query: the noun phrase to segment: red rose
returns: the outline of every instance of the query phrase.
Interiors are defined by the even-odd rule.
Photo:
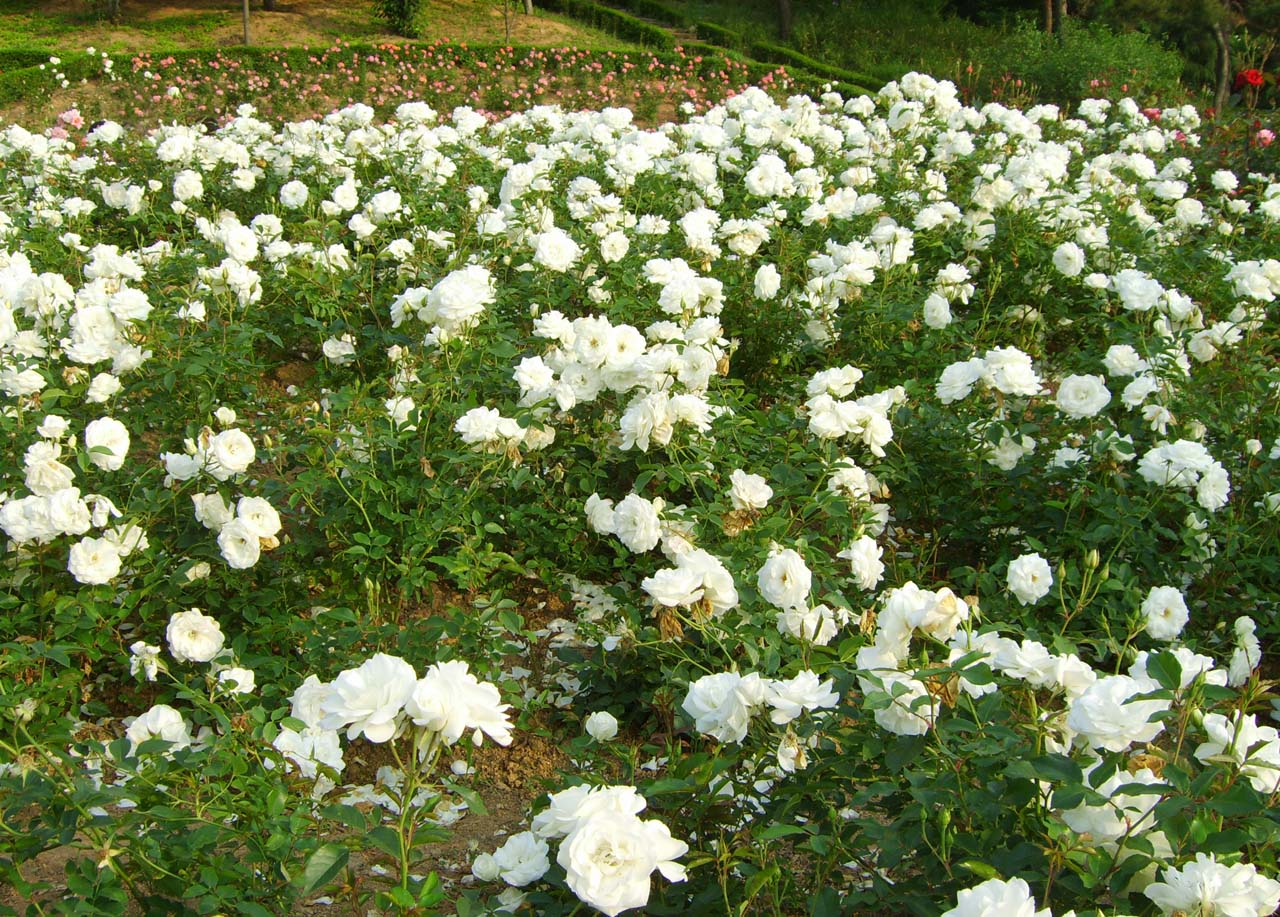
[[[1239,91],[1247,86],[1255,88],[1263,86],[1264,81],[1264,77],[1261,71],[1257,69],[1250,68],[1240,72],[1236,76],[1234,82],[1234,90]]]

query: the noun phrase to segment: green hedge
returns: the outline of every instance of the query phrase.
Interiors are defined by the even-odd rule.
[[[708,21],[698,21],[696,25],[696,33],[701,40],[728,48],[739,49],[743,47],[744,42],[740,34],[732,30]]]
[[[633,41],[648,47],[671,51],[678,43],[665,29],[645,22],[627,13],[586,0],[540,0],[539,7],[554,12],[558,12],[605,31],[621,39]]]
[[[658,21],[668,25],[687,28],[694,25],[693,19],[683,12],[657,0],[614,0],[616,5],[624,7],[634,14]]]
[[[57,56],[57,52],[42,48],[8,48],[0,50],[0,73],[5,73],[14,70],[37,66],[48,61],[51,56]]]
[[[763,61],[804,69],[823,77],[878,89],[883,86],[885,81],[869,74],[852,71],[829,65],[787,47],[767,42],[755,42],[750,45],[749,52],[753,57]]]

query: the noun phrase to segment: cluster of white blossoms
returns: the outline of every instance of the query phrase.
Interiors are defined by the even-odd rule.
[[[906,401],[906,392],[901,386],[851,400],[847,399],[863,376],[862,371],[850,365],[820,371],[810,379],[807,388],[808,399],[805,403],[810,432],[820,439],[840,439],[848,437],[858,440],[875,456],[884,458],[886,445],[893,439],[893,430],[889,415],[890,411]]]
[[[704,676],[691,684],[680,708],[692,718],[696,730],[720,742],[738,744],[746,738],[753,715],[768,708],[770,721],[775,725],[784,726],[797,719],[802,713],[835,707],[839,700],[830,680],[823,681],[812,671],[804,670],[789,679],[769,679],[754,673],[742,675],[734,671]],[[795,770],[796,761],[793,756],[789,770]]]
[[[23,456],[23,482],[30,495],[18,497],[5,494],[0,509],[0,528],[16,547],[48,544],[64,536],[80,538],[68,548],[67,569],[78,582],[88,585],[108,584],[119,575],[126,559],[150,546],[146,533],[138,524],[118,521],[124,514],[108,496],[96,493],[84,494],[76,484],[76,471],[62,459],[73,459],[103,472],[114,473],[123,467],[131,445],[127,427],[113,417],[101,417],[88,423],[79,444],[66,417],[46,414],[35,430],[42,438],[28,446]]]
[[[472,862],[473,875],[484,881],[502,880],[515,888],[523,887],[542,878],[549,869],[549,841],[559,841],[556,861],[565,873],[565,882],[581,901],[610,916],[647,905],[649,899],[652,873],[657,871],[669,882],[685,881],[685,868],[675,861],[689,850],[687,844],[674,838],[664,822],[638,817],[648,803],[632,786],[577,786],[550,795],[548,806],[532,818],[531,830],[514,835],[493,854],[483,853]]]
[[[1188,767],[1221,767],[1259,793],[1275,793],[1280,740],[1252,709],[1182,717],[1196,684],[1239,687],[1255,676],[1263,653],[1252,618],[1235,619],[1227,665],[1180,644],[1201,604],[1193,579],[1211,568],[1223,509],[1280,458],[1271,411],[1255,410],[1245,454],[1232,455],[1223,417],[1195,419],[1196,385],[1257,336],[1280,292],[1280,260],[1238,255],[1280,225],[1280,182],[1218,170],[1206,182],[1183,152],[1198,141],[1190,106],[1144,114],[1135,103],[1085,102],[1069,117],[1055,107],[965,106],[954,86],[912,73],[872,97],[775,100],[755,89],[686,122],[640,131],[625,110],[569,113],[543,107],[494,123],[469,108],[442,117],[422,102],[399,107],[394,124],[377,125],[366,105],[278,129],[246,108],[218,130],[167,124],[139,142],[108,121],[74,142],[5,126],[0,142],[13,213],[0,213],[0,391],[23,452],[1,472],[0,523],[16,566],[65,538],[68,573],[81,583],[127,590],[136,552],[170,549],[122,504],[135,461],[187,498],[230,567],[245,570],[280,542],[281,516],[247,479],[258,449],[227,408],[176,452],[140,458],[138,445],[158,435],[135,407],[166,336],[229,328],[368,271],[370,305],[398,334],[373,403],[381,432],[360,425],[363,394],[322,392],[320,415],[357,403],[335,426],[348,456],[374,467],[379,435],[410,437],[443,381],[468,383],[465,397],[442,405],[455,435],[473,451],[514,461],[550,449],[530,473],[550,476],[563,441],[590,445],[616,496],[586,500],[587,527],[627,549],[610,590],[572,580],[581,615],[547,630],[555,647],[593,639],[604,653],[635,644],[628,613],[687,620],[768,643],[783,679],[706,665],[679,706],[696,730],[777,778],[802,769],[840,717],[894,735],[925,736],[965,701],[1005,690],[1035,692],[1043,750],[1071,757],[1096,784],[1086,803],[1045,788],[1043,809],[1098,849],[1122,855],[1130,837],[1154,850],[1161,878],[1142,874],[1146,896],[1166,913],[1265,914],[1276,907],[1275,884],[1246,863],[1175,859],[1157,819],[1156,775],[1140,754],[1185,727]],[[1022,635],[946,585],[919,585],[932,535],[891,516],[887,483],[919,444],[978,470],[987,484],[1082,481],[1081,495],[1130,477],[1129,498],[1182,503],[1180,556],[1127,582],[1125,658],[1098,661]],[[343,766],[343,737],[384,743],[410,732],[429,744],[512,740],[507,704],[460,661],[437,664],[420,677],[408,662],[382,653],[324,683],[311,675],[296,690],[274,748],[318,788]],[[520,890],[547,874],[553,843],[570,889],[607,914],[646,906],[653,871],[679,882],[685,850],[630,786],[567,790],[474,870]],[[786,384],[736,430],[729,366],[754,311],[792,322],[778,366],[830,367]],[[979,571],[1006,586],[981,602],[1032,619],[1072,608],[1065,548],[1029,536],[1021,555]],[[255,673],[235,665],[217,620],[194,609],[173,614],[166,632],[171,663],[207,666],[211,692],[253,692]],[[347,302],[341,322],[308,315],[325,383],[342,386],[358,352],[363,385],[380,359]],[[1044,917],[1023,880],[1010,878],[963,891],[950,915]],[[127,725],[132,746],[160,737],[176,748],[199,743],[179,710],[160,704]],[[880,346],[928,360],[870,394],[855,395]],[[164,240],[124,248],[94,235],[121,216],[164,227]],[[802,462],[751,439],[749,426],[774,407]],[[485,355],[503,353],[493,377],[446,378],[459,355]],[[129,662],[137,676],[155,680],[166,667],[160,647],[136,641]],[[552,702],[570,707],[588,674],[559,670]],[[1179,248],[1202,255],[1193,272],[1170,268]],[[1257,385],[1256,404],[1274,404],[1274,376]],[[597,742],[617,727],[597,716],[587,722]],[[679,460],[686,484],[663,478],[665,459]],[[1280,502],[1269,486],[1253,498],[1274,515]],[[634,464],[653,471],[645,483],[614,471]],[[686,447],[724,452],[684,462]]]
[[[1202,444],[1187,440],[1179,440],[1172,443],[1162,441],[1144,454],[1138,463],[1137,470],[1140,476],[1155,485],[1193,491],[1199,504],[1206,510],[1216,511],[1227,503],[1231,488],[1229,474]]]
[[[467,731],[471,731],[473,744],[480,745],[486,735],[503,746],[512,740],[507,712],[511,706],[501,702],[497,686],[477,680],[464,661],[452,661],[434,664],[420,680],[411,665],[398,657],[378,653],[355,669],[344,670],[330,683],[305,684],[305,700],[295,700],[295,708],[307,714],[301,721],[328,730],[345,730],[349,741],[361,737],[373,743],[389,742],[410,723],[437,737],[444,745],[456,744]]]

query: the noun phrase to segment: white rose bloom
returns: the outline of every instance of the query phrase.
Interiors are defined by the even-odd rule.
[[[749,474],[738,468],[730,474],[731,483],[730,498],[735,510],[763,510],[773,495],[773,491],[764,477],[756,474]]]
[[[935,292],[930,294],[926,299],[923,306],[923,320],[926,326],[936,330],[941,330],[949,326],[953,319],[949,303],[946,298]]]
[[[882,558],[882,550],[873,537],[864,535],[853,541],[847,548],[836,555],[850,561],[854,578],[860,588],[868,591],[874,589],[881,579],[885,568]]]
[[[492,856],[497,875],[510,885],[516,887],[522,887],[542,878],[549,868],[549,847],[548,842],[527,830],[511,836]]]
[[[598,711],[589,715],[584,722],[584,730],[595,741],[601,743],[609,741],[616,737],[619,727],[617,719],[611,714],[606,711]]]
[[[87,425],[84,432],[84,445],[89,451],[89,461],[99,468],[109,471],[119,470],[123,465],[130,446],[130,436],[126,427],[120,421],[107,417],[95,420]],[[94,449],[105,449],[107,452],[95,452]]]
[[[754,278],[754,293],[757,298],[765,301],[772,300],[779,291],[781,283],[781,277],[776,267],[772,264],[765,264],[758,269]]]
[[[658,512],[653,503],[635,494],[630,494],[619,503],[613,513],[613,531],[622,543],[634,553],[645,553],[657,546],[661,538],[661,526]]]
[[[561,843],[556,861],[566,872],[566,883],[579,899],[610,917],[629,909],[645,907],[649,898],[652,872],[656,869],[669,881],[676,882],[685,880],[685,869],[673,861],[688,852],[688,845],[673,838],[665,824],[655,820],[643,821],[634,815],[620,812],[602,811],[585,820]]]
[[[1177,588],[1170,586],[1158,586],[1150,589],[1140,609],[1146,622],[1145,627],[1146,633],[1154,639],[1168,641],[1175,639],[1182,631],[1189,619],[1189,612],[1182,594]]]
[[[159,671],[164,665],[160,658],[161,648],[147,644],[143,641],[135,641],[130,647],[130,674],[136,678],[140,673],[149,682],[155,682]]]
[[[632,786],[613,786],[591,787],[585,784],[580,784],[550,795],[548,807],[532,818],[530,828],[536,835],[546,838],[558,838],[567,836],[583,821],[600,811],[611,811],[634,815],[644,810],[648,802]]]
[[[176,612],[171,616],[166,629],[166,637],[171,654],[178,662],[209,662],[223,650],[224,636],[218,623],[215,619],[202,613],[198,608],[183,612]]]
[[[765,700],[772,709],[770,716],[772,722],[777,725],[785,725],[800,716],[803,712],[835,707],[840,697],[833,689],[833,683],[830,679],[824,682],[813,671],[803,670],[789,680],[773,680],[768,683]]]
[[[473,876],[483,882],[494,882],[500,877],[500,869],[494,856],[488,853],[480,853],[473,859],[471,870]]]
[[[713,617],[717,617],[738,606],[739,598],[733,576],[720,560],[702,549],[694,548],[676,556],[677,567],[683,570],[691,571],[699,577],[703,591],[702,599],[706,602]]]
[[[235,517],[234,511],[230,504],[218,493],[193,494],[192,498],[196,519],[206,528],[219,533],[223,527]]]
[[[234,694],[252,694],[255,689],[256,683],[255,673],[249,669],[238,667],[229,667],[219,671],[217,677],[218,684]]]
[[[1053,576],[1048,562],[1037,553],[1019,556],[1009,564],[1007,575],[1007,587],[1023,605],[1033,604],[1048,594],[1053,583]]]
[[[961,890],[957,895],[957,906],[945,912],[941,917],[1052,917],[1051,909],[1037,909],[1028,884],[1019,877],[1009,880],[991,879],[971,888]]]
[[[1254,865],[1242,862],[1229,866],[1216,862],[1216,856],[1197,853],[1195,861],[1178,868],[1166,868],[1160,881],[1148,885],[1143,894],[1154,902],[1165,916],[1183,914],[1204,917],[1269,917],[1280,904],[1280,883],[1259,873]]]
[[[741,676],[736,671],[705,676],[692,683],[680,708],[694,719],[695,729],[723,743],[741,743],[747,733],[751,714],[765,703],[767,684],[757,673]]]
[[[185,202],[201,198],[204,193],[204,188],[201,174],[192,170],[183,170],[176,175],[173,182],[173,195],[178,202]]]
[[[466,662],[454,660],[432,665],[421,680],[417,681],[405,703],[406,712],[415,724],[439,733],[444,742],[449,745],[456,743],[467,729],[473,730],[473,743],[479,747],[485,734],[504,747],[511,743],[509,713],[510,705],[502,703],[497,687],[491,683],[478,681],[470,672]]]
[[[418,680],[412,667],[402,659],[379,652],[357,668],[341,672],[331,684],[329,694],[320,702],[322,717],[319,726],[325,729],[346,729],[348,740],[354,740],[362,735],[370,742],[382,744],[395,736],[400,715]]]
[[[1094,416],[1110,402],[1111,394],[1101,377],[1096,375],[1069,375],[1060,381],[1055,404],[1061,412],[1069,417],[1080,419]]]
[[[231,569],[248,569],[256,565],[261,555],[261,542],[259,536],[239,517],[225,524],[219,532],[217,540],[221,554]]]
[[[587,500],[585,504],[585,510],[589,527],[598,534],[613,534],[615,530],[615,521],[614,500],[600,498],[598,494],[593,493]]]
[[[130,754],[136,754],[139,746],[148,739],[160,739],[172,743],[169,753],[174,750],[189,747],[193,741],[188,726],[179,712],[167,705],[157,704],[131,722],[125,731],[130,743]]]
[[[679,568],[658,570],[654,575],[643,580],[641,586],[658,604],[672,608],[691,606],[703,597],[702,577],[697,571]]]
[[[793,549],[775,550],[757,573],[757,585],[762,597],[771,604],[782,609],[802,607],[807,608],[812,576],[802,557]]]
[[[1169,702],[1160,700],[1129,700],[1134,696],[1156,690],[1154,683],[1139,681],[1127,675],[1101,677],[1071,702],[1067,719],[1067,727],[1080,736],[1092,747],[1115,752],[1125,751],[1133,744],[1150,742],[1165,729],[1162,721],[1151,722],[1152,717],[1169,709]]]
[[[69,552],[67,569],[78,582],[88,585],[100,585],[110,582],[121,570],[121,554],[119,548],[106,538],[85,538],[72,546]]]
[[[561,273],[569,269],[581,257],[582,249],[571,237],[559,228],[552,228],[537,235],[534,240],[534,262],[552,271]]]
[[[92,379],[85,396],[86,401],[93,403],[104,403],[120,390],[121,384],[118,378],[110,373],[103,372],[98,374]]]
[[[266,499],[257,497],[241,497],[237,504],[236,516],[250,532],[262,539],[268,539],[278,534],[281,528],[281,521],[277,512]]]
[[[322,703],[331,689],[331,685],[321,681],[313,674],[308,676],[290,697],[291,711],[290,715],[304,723],[309,727],[318,725],[323,716]]]
[[[285,184],[280,190],[279,197],[281,204],[287,209],[298,209],[305,205],[309,197],[309,189],[302,181],[294,180]]]
[[[344,366],[354,362],[356,352],[354,337],[348,333],[339,338],[330,338],[325,340],[322,345],[322,352],[327,360],[337,366]]]
[[[212,476],[219,480],[225,481],[233,475],[243,473],[256,458],[256,452],[252,440],[240,429],[229,429],[220,432],[214,436],[210,442],[207,453],[207,469]]]
[[[1041,381],[1033,368],[1031,358],[1025,353],[1013,347],[989,349],[984,358],[984,366],[983,379],[992,387],[1007,395],[1035,396],[1040,392]]]
[[[1195,749],[1195,756],[1204,762],[1223,757],[1230,758],[1258,792],[1268,796],[1280,790],[1280,735],[1273,726],[1258,726],[1255,714],[1245,715],[1238,711],[1230,719],[1220,714],[1206,714],[1202,724],[1208,740]]]
[[[1053,253],[1052,260],[1055,267],[1062,275],[1069,277],[1078,277],[1082,272],[1085,265],[1085,254],[1082,248],[1074,242],[1067,242],[1060,245]]]
[[[1104,356],[1103,363],[1109,375],[1115,376],[1128,377],[1134,376],[1148,369],[1149,365],[1131,345],[1122,344],[1120,345],[1111,345]]]

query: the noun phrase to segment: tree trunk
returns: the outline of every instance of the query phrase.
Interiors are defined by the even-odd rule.
[[[1042,22],[1043,30],[1047,33],[1053,33],[1054,29],[1054,0],[1043,0],[1042,7]]]
[[[244,43],[246,46],[251,44],[249,5],[249,0],[243,0],[242,9],[243,7],[243,33]]]
[[[1068,16],[1068,0],[1055,0],[1054,23],[1054,31],[1060,34],[1063,30]]]
[[[1214,99],[1215,114],[1219,117],[1226,105],[1230,88],[1231,65],[1230,54],[1230,34],[1226,23],[1221,21],[1214,24],[1212,28],[1215,41],[1218,47],[1218,54],[1216,78],[1216,89]]]
[[[789,39],[792,33],[793,15],[792,0],[778,0],[778,11],[779,19],[780,37],[785,41]]]
[[[272,12],[276,11],[276,0],[263,0],[263,10],[267,12]]]
[[[533,15],[534,11],[533,0],[524,0],[524,7],[526,15]]]

